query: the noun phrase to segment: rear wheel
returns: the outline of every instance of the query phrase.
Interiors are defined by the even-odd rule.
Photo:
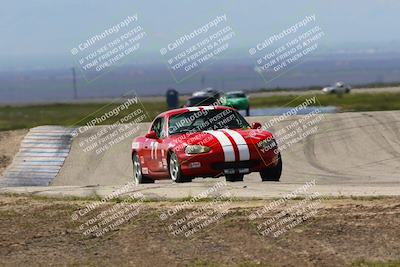
[[[226,181],[229,182],[236,182],[243,181],[243,179],[244,175],[242,174],[227,174],[226,176],[225,174]]]
[[[276,166],[267,168],[260,171],[260,174],[262,181],[274,181],[278,182],[280,179],[282,171],[282,161],[280,153],[278,155],[278,162]]]
[[[153,183],[154,183],[154,180],[147,177],[143,175],[142,171],[139,157],[137,153],[135,153],[132,158],[133,166],[133,178],[136,184]]]
[[[192,181],[192,179],[184,176],[181,171],[180,165],[177,157],[175,153],[171,152],[173,153],[170,154],[168,167],[169,171],[170,178],[171,178],[173,182],[179,183],[190,182]]]

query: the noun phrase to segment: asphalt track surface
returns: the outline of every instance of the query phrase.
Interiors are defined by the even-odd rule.
[[[259,198],[278,197],[300,187],[307,182],[315,179],[316,185],[312,190],[328,196],[335,196],[396,195],[400,194],[400,111],[384,111],[380,112],[364,112],[325,114],[322,120],[318,124],[317,132],[292,145],[282,152],[283,162],[283,173],[280,182],[261,182],[258,172],[246,175],[243,182],[229,183],[222,191],[228,191],[237,197],[252,198]],[[109,193],[132,180],[131,143],[131,138],[125,139],[99,155],[94,152],[84,152],[79,144],[83,140],[97,132],[101,131],[102,127],[95,127],[73,139],[71,150],[59,173],[48,187],[24,187],[2,188],[0,192],[34,193],[39,195],[66,196],[89,196],[94,194],[102,196]],[[213,185],[218,181],[225,181],[221,178],[195,178],[192,183],[175,184],[168,180],[158,181],[154,184],[137,186],[132,191],[140,191],[150,198],[181,198],[193,196],[205,190]],[[273,127],[272,132],[277,131],[301,117],[291,116]],[[273,117],[248,117],[249,122],[257,121],[263,123],[268,121]],[[148,130],[149,124],[145,123],[139,126],[138,135],[142,135]]]

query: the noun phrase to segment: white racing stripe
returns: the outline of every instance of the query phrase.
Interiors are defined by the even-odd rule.
[[[200,108],[198,107],[188,107],[186,108],[190,111],[200,111]]]
[[[239,160],[241,161],[245,161],[250,159],[250,155],[248,146],[245,140],[242,135],[241,136],[238,132],[228,129],[223,129],[222,131],[226,132],[228,134],[232,137],[235,142],[239,152]]]
[[[200,106],[204,109],[202,110],[212,110],[216,108],[213,106]]]
[[[132,142],[132,149],[139,149],[139,143],[137,142]]]
[[[221,145],[224,152],[224,156],[225,162],[231,162],[235,161],[235,154],[233,146],[231,142],[227,136],[222,132],[220,131],[215,131],[211,130],[209,131],[205,131],[205,132],[214,136],[218,141]]]

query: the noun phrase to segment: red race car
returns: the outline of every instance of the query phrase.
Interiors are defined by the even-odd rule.
[[[132,155],[134,179],[137,184],[146,183],[152,183],[159,179],[171,179],[175,182],[189,182],[196,177],[217,177],[225,175],[227,182],[243,181],[243,175],[252,172],[259,172],[262,181],[279,181],[282,170],[282,160],[275,140],[270,132],[261,130],[261,123],[254,123],[250,126],[248,122],[233,108],[217,106],[203,106],[199,107],[190,107],[171,110],[158,115],[153,122],[146,136],[135,138],[132,143]]]

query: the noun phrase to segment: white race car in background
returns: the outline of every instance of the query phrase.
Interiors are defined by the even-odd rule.
[[[350,93],[351,89],[352,89],[350,85],[347,85],[342,82],[337,82],[334,86],[328,87],[323,88],[322,91],[323,93],[328,94],[334,94],[341,95],[346,93]]]

